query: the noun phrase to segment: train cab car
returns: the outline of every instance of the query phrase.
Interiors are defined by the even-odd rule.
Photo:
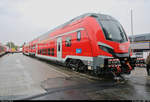
[[[39,37],[38,36],[38,41],[36,42],[35,47],[36,52],[35,56],[41,58],[45,59],[59,62],[63,63],[67,66],[77,71],[81,71],[82,70],[86,71],[89,70],[95,73],[96,74],[101,74],[108,73],[112,72],[115,75],[125,74],[129,74],[131,70],[135,67],[135,62],[136,58],[133,62],[131,57],[132,53],[130,47],[130,43],[128,38],[121,24],[114,18],[108,15],[92,13],[88,13],[77,17],[63,24]]]

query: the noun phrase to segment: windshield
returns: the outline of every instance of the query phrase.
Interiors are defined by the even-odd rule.
[[[110,20],[106,19],[108,20],[101,20],[100,22],[105,36],[107,40],[115,41],[119,42],[123,42],[127,41],[127,36],[126,38],[125,33],[122,27],[119,23],[120,22],[118,22],[114,20]]]

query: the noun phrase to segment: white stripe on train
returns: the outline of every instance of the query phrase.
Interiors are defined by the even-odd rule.
[[[37,57],[49,60],[58,61],[64,62],[69,58],[78,59],[88,61],[93,61],[93,59],[94,57],[80,56],[75,56],[69,55],[64,58],[60,59],[59,59],[56,57],[49,56],[36,54]]]

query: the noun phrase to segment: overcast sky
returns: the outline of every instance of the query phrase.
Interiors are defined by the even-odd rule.
[[[0,41],[1,43],[5,43],[8,41],[12,41],[16,43],[14,44],[21,45],[25,42],[29,41],[46,32],[71,19],[84,13],[86,13],[90,12],[108,14],[116,18],[123,26],[128,36],[129,35],[131,34],[130,11],[131,7],[133,10],[133,18],[134,30],[134,34],[149,33],[150,33],[150,0],[0,0]]]

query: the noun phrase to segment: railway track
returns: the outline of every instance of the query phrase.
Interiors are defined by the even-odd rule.
[[[108,74],[103,76],[104,75],[98,76],[96,76],[96,75],[89,72],[78,72],[72,69],[68,68],[64,65],[60,63],[56,62],[43,59],[40,59],[36,57],[33,57],[29,56],[30,58],[34,58],[34,59],[42,61],[50,66],[53,66],[54,69],[69,75],[72,76],[69,78],[74,77],[76,77],[85,78],[91,81],[99,81],[103,80],[108,81],[112,81],[118,83],[124,83],[125,82],[124,78],[121,78],[115,79],[113,75],[112,74]],[[67,76],[66,78],[68,78]]]

